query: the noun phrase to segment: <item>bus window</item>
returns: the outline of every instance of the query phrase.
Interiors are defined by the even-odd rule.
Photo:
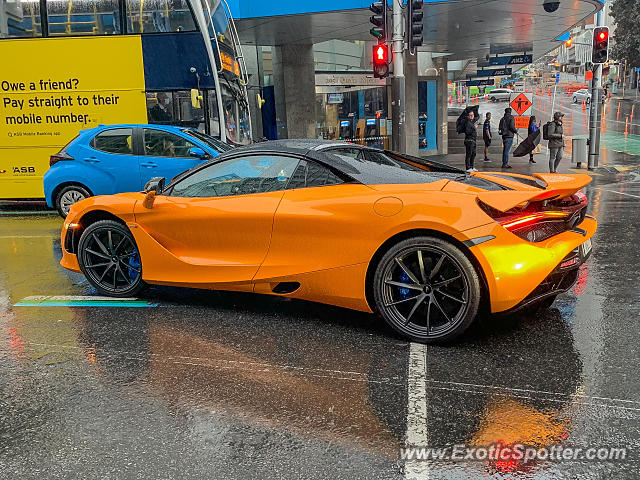
[[[128,33],[184,32],[192,32],[197,30],[193,15],[187,4],[186,0],[126,0],[127,12],[127,25]]]
[[[120,28],[118,0],[46,0],[48,23],[48,32],[50,36],[97,35],[103,35],[120,34]]]
[[[194,108],[191,102],[191,92],[187,90],[173,91],[147,92],[146,95],[148,122],[152,124],[169,124],[197,128],[204,131],[204,108]]]
[[[6,25],[0,24],[0,38],[31,37],[37,37],[41,36],[41,31],[40,26],[41,22],[40,13],[40,6],[38,2],[22,2],[16,1],[14,2],[4,2],[0,8],[5,8],[6,12],[12,15],[3,15],[6,20]]]

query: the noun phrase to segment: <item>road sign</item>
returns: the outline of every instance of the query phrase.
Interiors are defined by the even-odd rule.
[[[532,94],[522,93],[512,93],[511,96],[509,106],[520,116],[525,115],[531,108],[533,104],[532,99]]]
[[[525,92],[525,86],[524,81],[519,81],[514,83],[514,91],[517,92]]]
[[[560,80],[560,72],[556,72],[555,81],[556,84],[558,84]]]
[[[499,69],[490,69],[478,70],[475,76],[480,77],[504,76],[508,76],[512,74],[512,68],[501,68]]]
[[[531,54],[525,54],[523,55],[514,55],[499,57],[493,57],[489,58],[489,65],[515,65],[528,64],[532,63],[533,59]]]
[[[530,119],[530,116],[514,116],[515,123],[515,127],[518,128],[528,128]]]
[[[466,83],[467,86],[493,86],[494,84],[494,79],[475,79],[473,80],[467,80]]]

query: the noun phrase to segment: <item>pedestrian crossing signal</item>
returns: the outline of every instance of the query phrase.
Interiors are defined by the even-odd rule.
[[[373,67],[374,77],[379,78],[385,78],[389,73],[389,56],[388,47],[385,43],[381,43],[374,46],[373,51]]]

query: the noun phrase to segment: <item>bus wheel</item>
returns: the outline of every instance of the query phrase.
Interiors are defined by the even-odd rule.
[[[82,200],[91,196],[91,195],[86,189],[79,185],[69,185],[59,191],[56,197],[55,205],[59,214],[65,219],[72,205]]]

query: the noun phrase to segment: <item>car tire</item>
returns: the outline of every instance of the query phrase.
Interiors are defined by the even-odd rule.
[[[130,297],[138,293],[146,285],[142,279],[142,267],[139,252],[133,236],[125,225],[112,220],[102,220],[89,225],[82,234],[78,246],[78,262],[81,270],[89,282],[100,294],[116,297]]]
[[[586,99],[586,104],[590,104],[591,100],[588,96]]]
[[[496,98],[494,97],[490,97],[490,101],[492,102],[496,102]]]
[[[577,103],[577,99],[574,95],[572,98],[572,102],[573,104]]]
[[[79,185],[70,185],[61,189],[57,194],[55,200],[55,206],[59,214],[62,218],[66,218],[67,215],[71,206],[75,203],[91,196],[90,191]]]
[[[458,247],[443,239],[426,236],[421,236],[404,240],[390,247],[377,264],[373,280],[372,290],[376,308],[385,321],[397,332],[409,340],[422,343],[435,343],[448,341],[462,334],[471,324],[477,315],[481,299],[481,286],[478,274],[470,260]]]

